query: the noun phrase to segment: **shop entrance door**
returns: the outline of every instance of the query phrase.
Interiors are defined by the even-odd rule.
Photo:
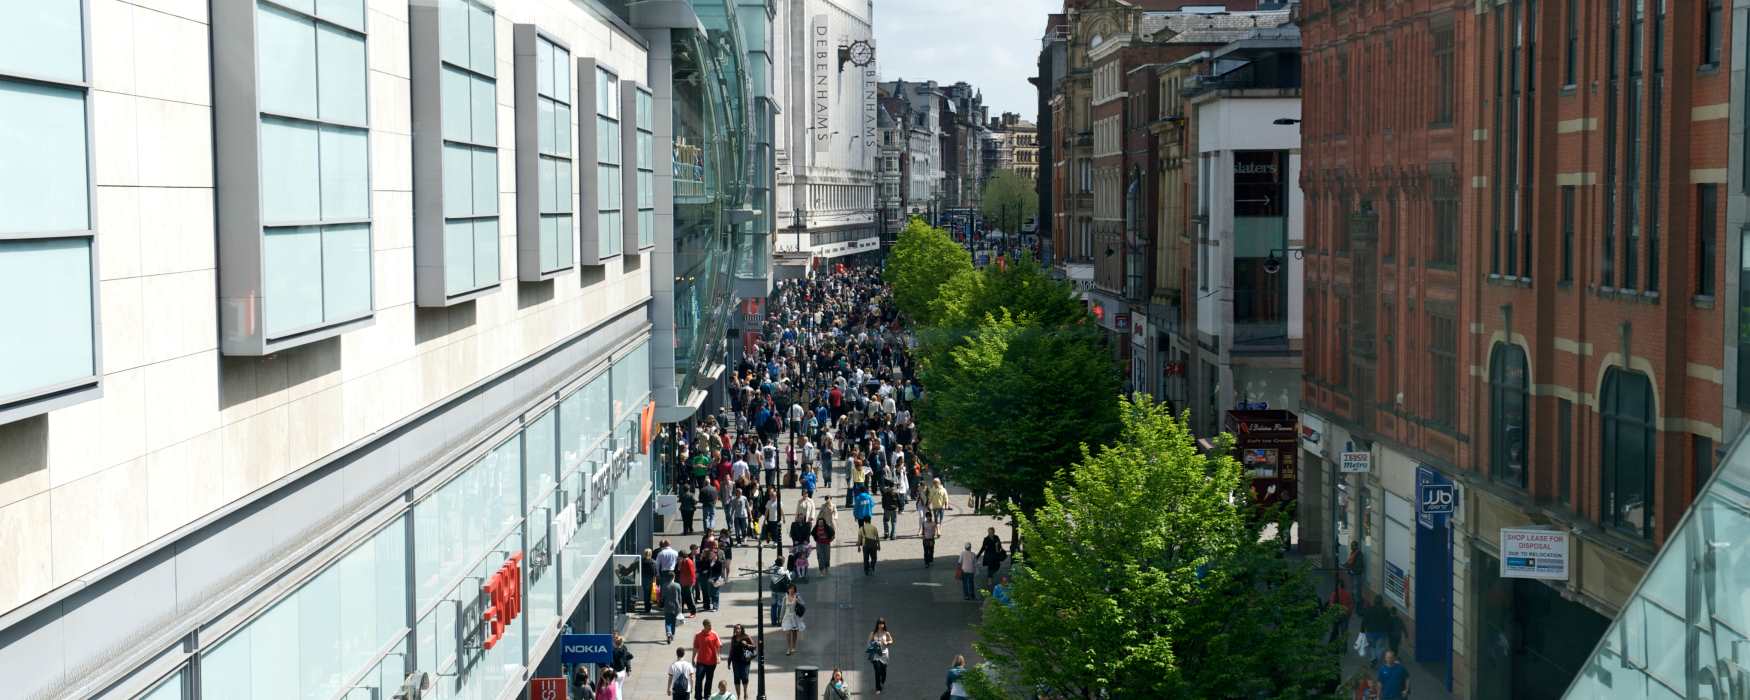
[[[1417,519],[1414,587],[1415,645],[1415,659],[1442,680],[1447,689],[1451,688],[1450,668],[1452,631],[1452,561],[1450,519],[1447,515],[1420,513]],[[1426,466],[1418,466],[1418,484],[1451,484],[1450,480]]]

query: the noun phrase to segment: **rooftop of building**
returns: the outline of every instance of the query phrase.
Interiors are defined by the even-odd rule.
[[[1256,30],[1274,28],[1289,24],[1292,20],[1291,11],[1283,9],[1262,11],[1209,13],[1199,12],[1145,12],[1141,18],[1140,33],[1145,41],[1169,43],[1225,43],[1237,40]]]

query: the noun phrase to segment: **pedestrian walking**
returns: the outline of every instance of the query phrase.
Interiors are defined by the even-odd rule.
[[[971,543],[967,542],[959,556],[955,577],[961,581],[963,597],[967,601],[976,600],[975,584],[977,567],[977,555],[973,552]]]
[[[893,634],[889,631],[886,618],[878,618],[869,637],[866,653],[872,665],[875,684],[875,694],[882,694],[886,681],[891,647],[894,643]]]
[[[700,490],[698,501],[702,510],[703,518],[702,524],[705,531],[712,532],[716,530],[716,514],[719,492],[716,486],[711,481],[706,481],[704,485]]]
[[[883,486],[881,499],[884,536],[890,540],[894,540],[899,507],[899,497],[892,485]]]
[[[676,580],[680,585],[682,593],[682,602],[686,609],[688,617],[695,617],[698,611],[695,601],[695,591],[698,581],[696,555],[696,547],[690,547],[687,554],[679,559],[676,569]]]
[[[698,501],[691,485],[683,485],[678,498],[683,528],[682,535],[692,535],[694,517],[697,509]]]
[[[671,579],[661,587],[661,607],[663,614],[666,639],[665,643],[672,644],[676,628],[678,624],[682,609],[681,599],[684,594],[681,587],[675,580]]]
[[[715,611],[720,609],[721,588],[726,582],[727,570],[716,549],[712,549],[705,552],[704,559],[699,571],[699,581],[703,597],[703,606],[708,611]]]
[[[834,668],[822,695],[823,700],[849,700],[850,692],[841,670]]]
[[[997,572],[1007,557],[1001,538],[997,535],[994,527],[987,528],[987,534],[982,541],[978,554],[987,572],[987,582],[994,586]]]
[[[690,700],[693,687],[693,681],[696,672],[692,665],[686,659],[686,649],[676,649],[676,661],[668,668],[668,695],[678,700]]]
[[[730,661],[733,681],[737,695],[746,695],[748,691],[750,666],[757,659],[759,651],[758,642],[749,635],[744,627],[738,624],[734,626],[730,648]]]
[[[694,696],[703,698],[710,689],[718,663],[718,653],[721,647],[721,641],[713,629],[710,620],[703,620],[701,631],[694,636],[692,649],[693,653],[692,663],[695,667],[696,675]]]
[[[871,520],[863,519],[859,527],[858,540],[858,545],[862,554],[864,571],[865,575],[872,575],[875,569],[881,544],[881,534]]]
[[[806,607],[796,588],[792,586],[785,594],[783,601],[783,608],[781,629],[786,633],[787,649],[786,655],[793,655],[796,651],[799,640],[800,633],[806,629],[804,618]]]
[[[616,632],[612,637],[614,645],[610,664],[610,668],[619,674],[625,675],[631,672],[634,655],[627,646],[624,638]]]
[[[729,684],[727,680],[719,680],[717,683],[717,692],[711,695],[709,700],[737,700],[737,695],[729,690]]]
[[[1380,700],[1403,700],[1409,696],[1410,690],[1410,681],[1407,670],[1404,666],[1400,664],[1394,650],[1387,649],[1383,654],[1383,662],[1377,673],[1377,679],[1380,689]]]
[[[830,554],[831,546],[836,534],[833,527],[825,515],[821,515],[816,520],[812,532],[819,568],[823,576],[827,574],[830,566]]]
[[[966,671],[964,657],[956,654],[946,676],[947,688],[947,694],[949,698],[958,699],[965,699],[970,698],[962,679]],[[970,549],[970,543],[967,548]]]
[[[679,553],[671,547],[669,540],[664,539],[659,542],[659,550],[655,557],[658,570],[658,584],[664,585],[673,580],[679,559]]]
[[[925,499],[927,506],[932,512],[937,524],[943,523],[944,512],[948,504],[948,495],[944,486],[939,478],[933,478],[931,484],[926,488]]]
[[[1340,643],[1347,643],[1347,633],[1349,629],[1349,620],[1354,612],[1354,602],[1342,579],[1338,577],[1333,577],[1335,586],[1327,602],[1330,605],[1339,607],[1342,611],[1342,616],[1333,625],[1331,638]]]
[[[649,615],[653,610],[653,593],[656,589],[658,578],[658,568],[651,549],[645,548],[642,553],[640,564],[641,578],[641,590],[643,601],[643,613]]]
[[[592,696],[596,700],[619,700],[623,675],[610,668],[601,671],[598,683]]]
[[[920,538],[922,542],[924,565],[928,568],[932,566],[936,542],[939,537],[939,526],[929,510],[920,510]]]

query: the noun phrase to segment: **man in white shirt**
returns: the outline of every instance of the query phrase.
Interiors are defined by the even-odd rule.
[[[886,414],[891,416],[897,414],[897,401],[890,395],[883,398],[882,403],[882,411]]]
[[[732,472],[731,476],[732,480],[738,482],[744,477],[748,476],[749,472],[749,465],[743,458],[737,458],[732,465]]]
[[[669,541],[665,539],[660,542],[660,549],[655,558],[659,571],[659,585],[665,585],[674,578],[679,556],[678,552],[672,548]]]
[[[687,649],[676,649],[676,661],[667,670],[668,684],[667,695],[678,700],[691,700],[694,678],[696,671],[693,665],[686,660]]]

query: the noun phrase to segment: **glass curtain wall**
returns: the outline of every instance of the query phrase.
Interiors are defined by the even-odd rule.
[[[418,670],[432,673],[436,685],[427,698],[489,700],[522,681],[544,635],[558,629],[570,601],[581,600],[593,579],[585,574],[613,548],[613,522],[642,505],[650,479],[647,459],[638,454],[642,409],[649,396],[649,348],[642,342],[576,390],[524,418],[521,430],[503,430],[479,458],[292,592],[202,654],[198,697],[249,700],[344,697],[382,697],[400,687],[411,653]],[[500,628],[490,624],[490,589],[507,581],[520,585],[523,607]],[[415,619],[407,619],[410,599]]]
[[[1671,536],[1635,592],[1597,646],[1566,694],[1568,698],[1602,699],[1623,698],[1739,698],[1745,687],[1744,665],[1750,661],[1750,541],[1750,456],[1742,440],[1733,448]]]
[[[733,239],[727,211],[745,206],[751,165],[746,156],[748,117],[747,79],[742,66],[741,40],[732,0],[694,0],[693,7],[707,30],[674,32],[675,86],[673,113],[673,138],[675,197],[675,303],[677,384],[683,398],[696,386],[709,358],[722,358],[725,347],[725,325],[732,303]]]

